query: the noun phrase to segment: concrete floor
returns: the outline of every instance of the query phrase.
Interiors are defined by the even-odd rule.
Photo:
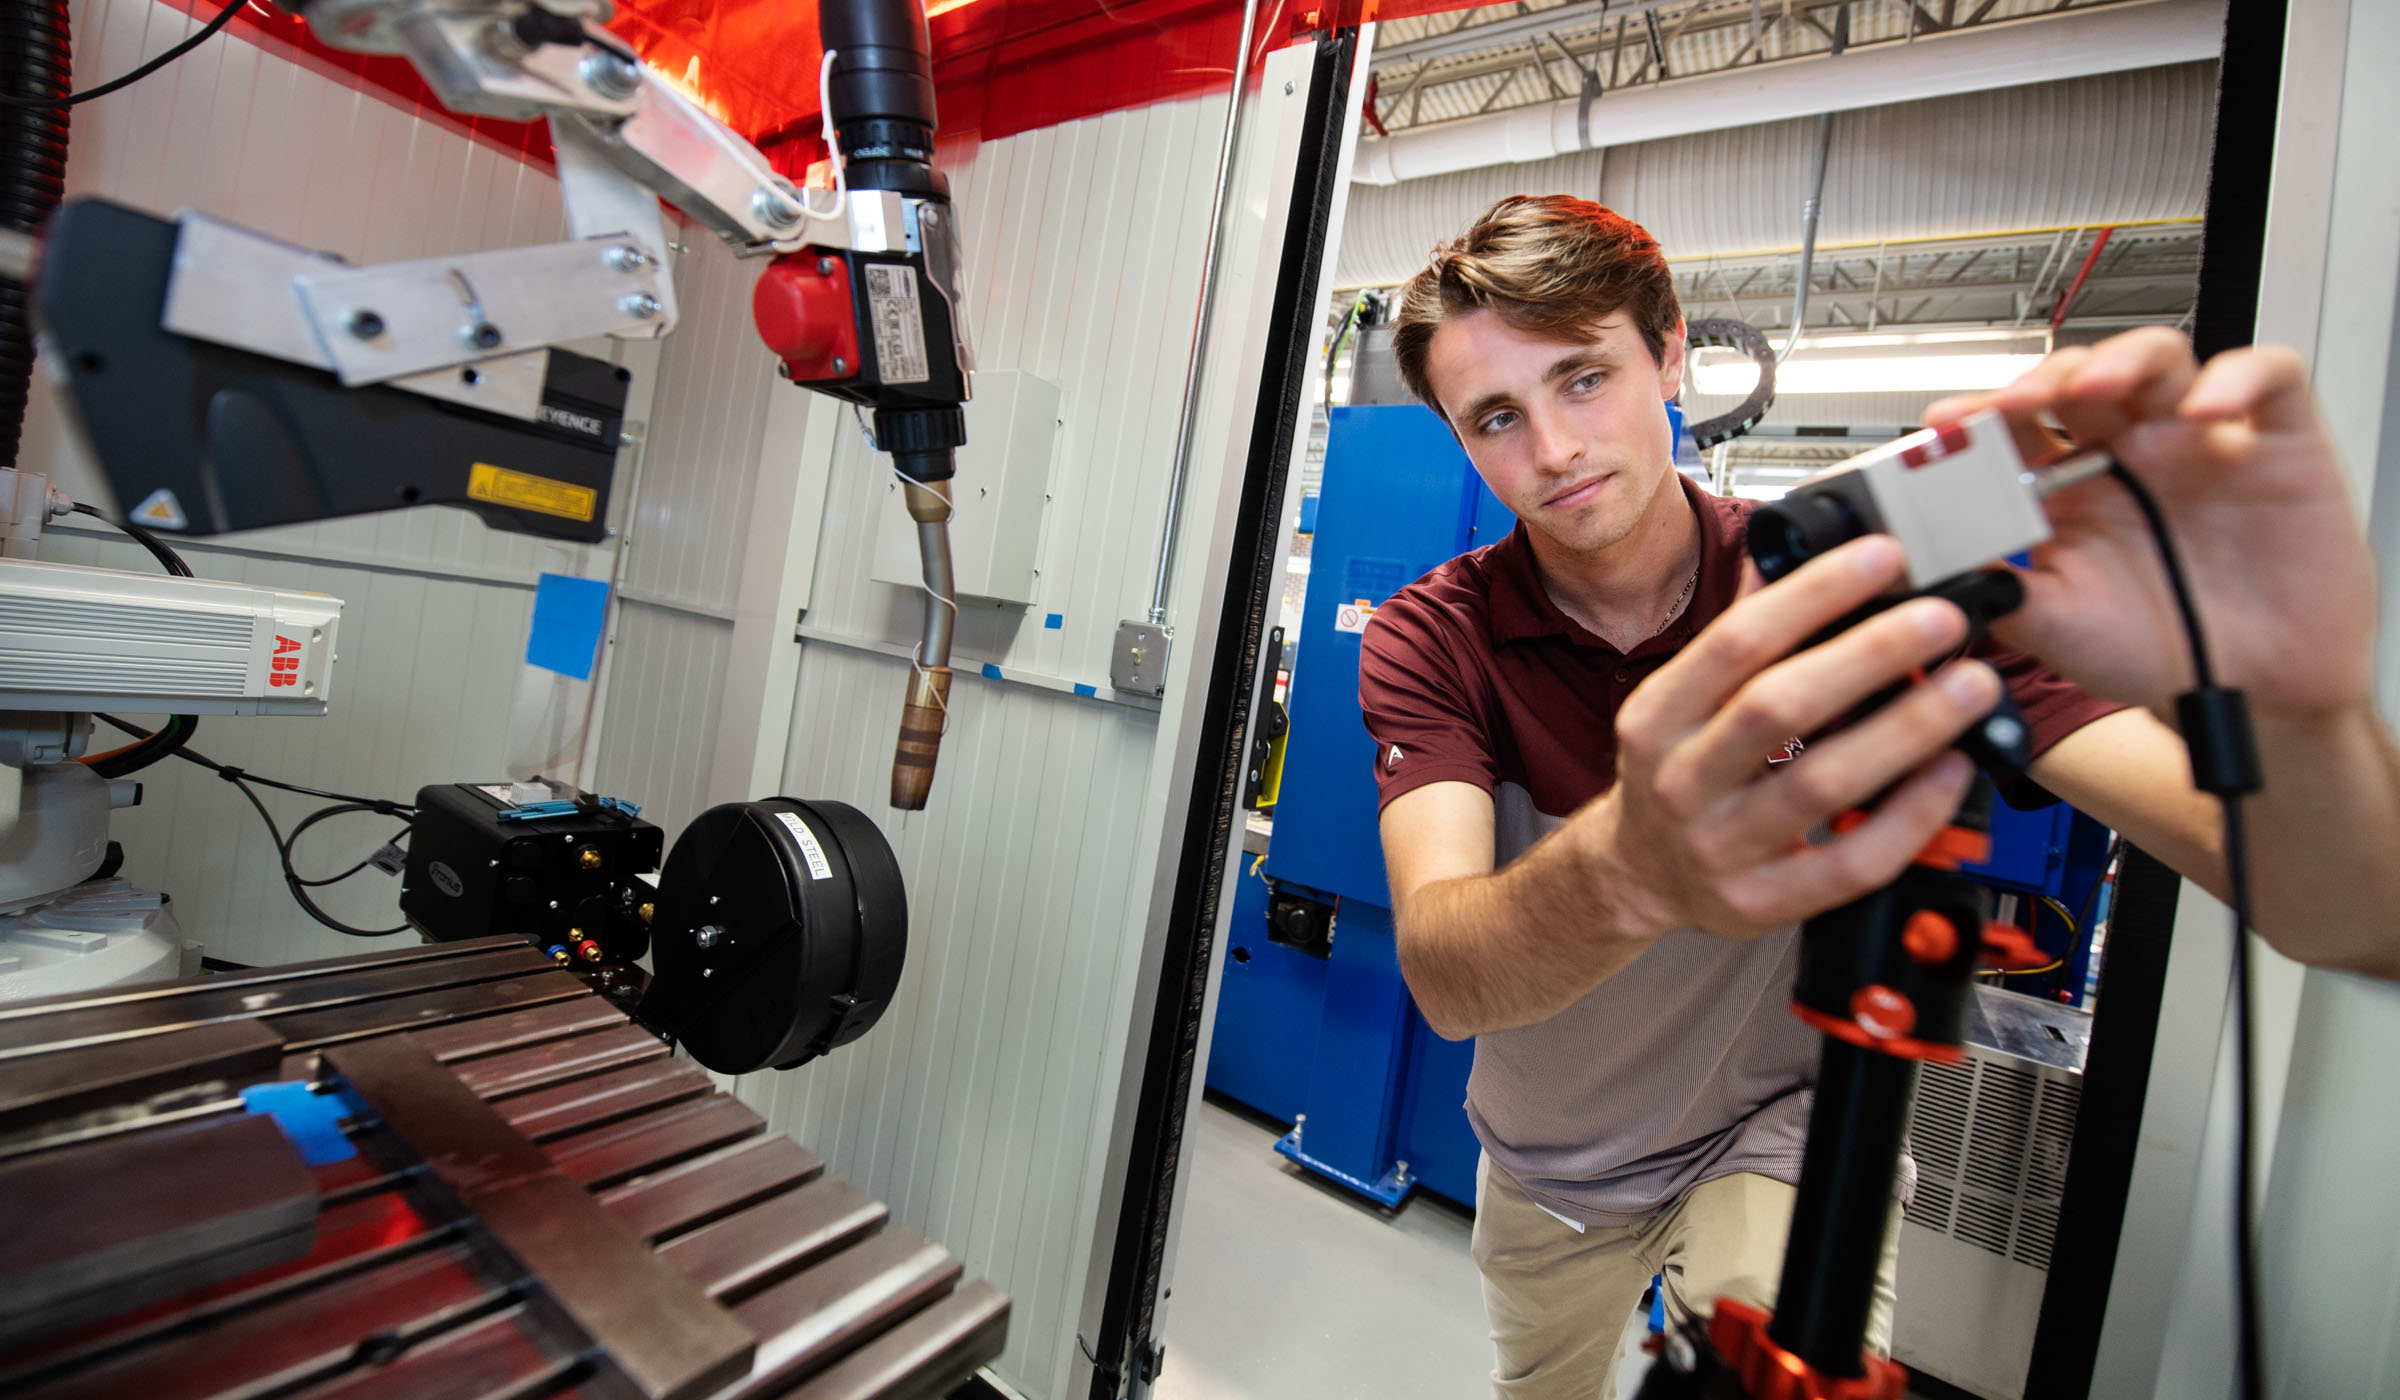
[[[1188,1124],[1190,1181],[1164,1326],[1165,1360],[1154,1394],[1162,1400],[1453,1400],[1487,1394],[1491,1359],[1477,1274],[1468,1251],[1471,1221],[1465,1213],[1419,1193],[1391,1216],[1295,1167],[1272,1151],[1277,1129],[1209,1101]]]
[[[1421,1192],[1390,1215],[1292,1165],[1272,1151],[1279,1129],[1257,1118],[1206,1101],[1188,1125],[1190,1178],[1170,1292],[1164,1303],[1165,1362],[1154,1390],[1155,1400],[1473,1400],[1488,1395],[1491,1361],[1478,1277],[1469,1252],[1471,1217]],[[1619,1395],[1634,1394],[1648,1358],[1635,1355],[1619,1374]],[[1909,1396],[1964,1394],[1918,1382]]]

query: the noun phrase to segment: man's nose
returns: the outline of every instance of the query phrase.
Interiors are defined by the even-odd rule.
[[[1536,410],[1527,413],[1527,426],[1531,433],[1535,466],[1546,473],[1564,475],[1571,474],[1578,463],[1582,449],[1581,441],[1559,414]]]

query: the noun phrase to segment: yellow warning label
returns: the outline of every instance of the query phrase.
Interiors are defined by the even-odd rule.
[[[471,498],[484,502],[542,513],[587,523],[594,519],[598,493],[592,489],[478,462],[473,465],[467,492]]]

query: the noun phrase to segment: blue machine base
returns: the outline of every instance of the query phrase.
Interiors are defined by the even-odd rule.
[[[1375,1201],[1386,1209],[1395,1209],[1417,1184],[1416,1177],[1404,1175],[1397,1164],[1377,1180],[1369,1181],[1309,1155],[1302,1148],[1302,1127],[1296,1127],[1276,1142],[1275,1151],[1305,1168]]]

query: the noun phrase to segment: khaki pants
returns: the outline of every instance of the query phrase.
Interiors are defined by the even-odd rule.
[[[1539,1207],[1486,1155],[1480,1165],[1472,1243],[1497,1356],[1492,1378],[1494,1400],[1614,1400],[1621,1338],[1653,1275],[1661,1275],[1669,1330],[1712,1312],[1715,1300],[1726,1295],[1764,1307],[1773,1303],[1795,1193],[1792,1186],[1748,1172],[1705,1182],[1650,1220],[1626,1227],[1591,1227],[1580,1233]],[[1888,1353],[1892,1323],[1899,1209],[1894,1202],[1868,1328],[1870,1346]]]

